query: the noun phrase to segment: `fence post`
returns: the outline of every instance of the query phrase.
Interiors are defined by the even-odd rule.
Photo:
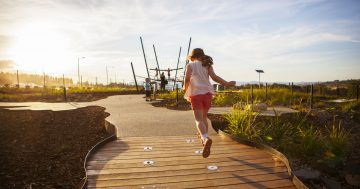
[[[267,103],[268,93],[268,85],[266,82],[265,87],[265,100]]]
[[[17,71],[17,88],[20,88],[19,82],[19,78],[18,69]]]
[[[43,79],[43,88],[44,90],[46,86],[45,85],[45,73],[43,73],[44,78]]]
[[[293,82],[291,82],[291,94],[293,97]]]
[[[310,109],[313,109],[313,96],[314,92],[313,88],[313,84],[311,84],[311,94],[310,105]]]
[[[176,84],[176,104],[178,105],[179,100],[178,89],[178,84]]]
[[[253,91],[253,86],[251,84],[251,103],[253,106],[253,100],[254,96]]]
[[[64,73],[63,75],[63,85],[64,97],[64,101],[67,102],[66,89],[65,84]]]
[[[356,89],[357,93],[356,98],[358,102],[359,99],[359,87],[360,85],[357,85]]]

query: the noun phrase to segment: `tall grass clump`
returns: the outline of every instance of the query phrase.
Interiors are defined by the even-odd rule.
[[[293,146],[293,143],[294,139],[298,137],[299,132],[298,127],[299,129],[299,124],[294,124],[290,122],[283,121],[280,116],[276,113],[275,112],[275,117],[271,119],[267,126],[265,124],[264,128],[264,132],[265,140],[271,144],[275,145],[277,149],[281,151],[286,152]]]
[[[337,124],[335,119],[336,118],[334,118],[332,126],[328,127],[326,127],[326,138],[325,136],[324,141],[326,148],[326,155],[331,158],[334,158],[343,159],[349,143],[350,132],[345,130],[342,126],[342,122],[340,120]]]
[[[312,126],[304,127],[300,127],[299,130],[299,142],[296,147],[296,154],[305,158],[309,158],[319,156],[322,150],[321,132],[320,134],[320,132],[317,128],[311,125]]]
[[[241,138],[250,139],[258,139],[260,135],[260,130],[257,126],[256,119],[258,115],[258,113],[254,112],[250,107],[250,109],[245,106],[240,106],[242,107],[234,107],[231,112],[232,113],[225,114],[225,118],[229,123],[229,124],[226,131],[233,135],[237,136]]]

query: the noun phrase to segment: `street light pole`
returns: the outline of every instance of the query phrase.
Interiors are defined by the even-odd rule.
[[[108,67],[106,65],[106,72],[107,82],[107,86],[109,84],[108,81]]]
[[[260,74],[265,72],[262,70],[254,70],[259,73],[259,89],[261,87],[260,78]]]
[[[78,86],[80,83],[80,75],[79,62],[80,58],[84,59],[86,57],[78,57]]]

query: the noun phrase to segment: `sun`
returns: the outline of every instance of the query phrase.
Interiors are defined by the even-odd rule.
[[[65,65],[66,65],[71,57],[68,41],[65,36],[58,32],[45,25],[34,24],[18,29],[14,35],[15,41],[10,49],[10,53],[11,59],[17,64],[17,69],[22,70],[32,71],[39,72],[52,72],[65,69],[60,69]]]

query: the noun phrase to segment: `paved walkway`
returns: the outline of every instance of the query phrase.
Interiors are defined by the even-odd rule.
[[[212,188],[295,188],[284,164],[272,155],[261,150],[244,145],[218,135],[209,127],[210,134],[214,141],[210,157],[206,159],[201,157],[202,146],[196,136],[196,131],[192,111],[177,111],[154,107],[144,100],[142,95],[124,95],[120,96],[114,96],[94,102],[82,103],[0,103],[1,106],[13,109],[51,110],[58,111],[93,105],[103,106],[111,115],[106,119],[118,128],[118,140],[108,143],[96,152],[87,163],[88,188]]]
[[[6,109],[21,110],[25,109],[30,110],[47,110],[60,111],[95,105],[105,107],[110,116],[106,118],[106,120],[117,127],[117,134],[118,138],[134,136],[155,136],[178,135],[191,135],[197,133],[192,111],[181,111],[169,110],[165,108],[154,107],[143,98],[144,95],[119,95],[117,96],[111,96],[105,99],[93,102],[87,102],[55,103],[30,102],[16,103],[0,102],[0,107],[9,107]],[[211,134],[215,133],[212,129]]]
[[[277,106],[275,107],[267,107],[267,109],[266,111],[262,111],[258,114],[261,116],[275,116],[276,114],[279,115],[291,113],[298,113],[299,111],[289,108],[281,106]],[[220,114],[231,113],[232,109],[232,107],[214,107],[209,110],[209,113],[216,114]]]

